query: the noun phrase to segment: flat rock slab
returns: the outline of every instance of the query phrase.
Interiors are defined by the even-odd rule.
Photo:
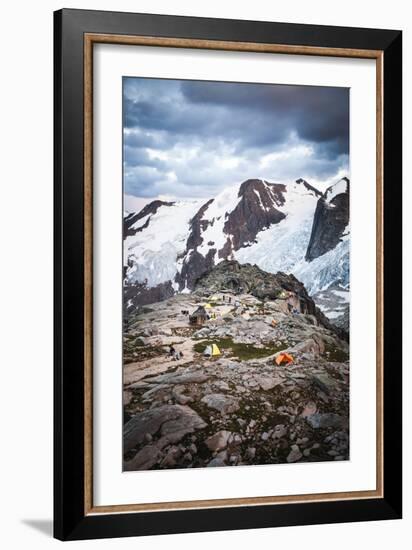
[[[151,378],[147,381],[151,383],[159,383],[171,385],[179,384],[202,383],[206,382],[209,378],[206,374],[201,371],[194,371],[196,372],[175,373],[171,373]]]
[[[216,394],[209,394],[204,396],[201,400],[204,403],[210,408],[218,411],[222,414],[233,413],[239,409],[239,405],[237,400],[233,397],[215,393]]]
[[[143,443],[146,434],[154,435],[160,431],[161,436],[168,435],[175,433],[182,437],[187,434],[197,430],[205,428],[207,424],[203,420],[194,410],[187,406],[183,405],[166,405],[147,410],[137,414],[131,418],[124,428],[124,452],[127,452],[137,445]]]
[[[272,389],[278,385],[282,384],[283,380],[282,379],[269,376],[265,376],[259,375],[260,376],[255,376],[255,379],[258,384],[262,390],[267,391],[271,390]]]
[[[327,374],[325,373],[320,373],[322,374],[317,374],[312,376],[312,380],[315,385],[321,390],[328,394],[335,389],[337,385],[336,381]]]

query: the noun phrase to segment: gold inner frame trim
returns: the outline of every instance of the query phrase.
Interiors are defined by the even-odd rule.
[[[383,261],[384,257],[383,242],[383,80],[384,68],[382,51],[340,48],[333,48],[245,42],[237,42],[127,35],[85,33],[84,38],[84,267],[84,407],[84,509],[85,515],[199,509],[223,507],[253,506],[292,503],[383,498],[383,354]],[[116,505],[95,506],[93,502],[93,45],[97,43],[234,51],[339,57],[376,59],[376,265],[376,420],[376,490],[360,491],[258,497],[254,497]]]

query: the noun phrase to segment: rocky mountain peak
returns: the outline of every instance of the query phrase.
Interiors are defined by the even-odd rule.
[[[159,208],[163,206],[171,206],[175,203],[158,200],[154,200],[143,207],[143,209],[136,213],[131,213],[124,217],[124,237],[132,236],[146,228],[147,228],[150,222],[150,215],[156,214]],[[136,223],[142,220],[142,224]]]
[[[305,179],[301,178],[300,178],[296,180],[296,183],[301,186],[307,191],[311,194],[317,197],[321,197],[322,196],[322,192],[317,189],[313,186],[308,183]]]
[[[253,242],[256,236],[261,230],[279,222],[285,218],[285,214],[278,209],[285,204],[284,194],[286,187],[282,184],[270,183],[260,179],[250,179],[241,184],[238,195],[241,199],[233,210],[228,215],[223,230],[228,236],[224,250],[221,251],[220,257],[227,258],[233,250],[235,251],[249,243]]]
[[[310,240],[308,246],[305,258],[307,261],[311,261],[336,247],[344,235],[349,223],[349,194],[350,182],[348,178],[344,177],[336,183],[328,188],[320,198],[316,207]]]

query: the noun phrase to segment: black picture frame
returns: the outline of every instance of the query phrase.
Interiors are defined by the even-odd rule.
[[[187,17],[63,9],[54,13],[54,137],[55,141],[54,156],[54,262],[55,322],[54,353],[54,536],[61,540],[67,540],[210,531],[391,519],[401,518],[402,512],[402,356],[401,306],[402,270],[402,195],[402,31]],[[88,33],[160,37],[274,44],[297,46],[381,51],[384,69],[382,85],[383,111],[383,246],[384,250],[383,279],[383,343],[383,496],[379,498],[347,499],[324,502],[303,502],[163,511],[93,514],[85,512],[85,466],[84,311],[85,305],[84,282],[84,211],[84,36]]]

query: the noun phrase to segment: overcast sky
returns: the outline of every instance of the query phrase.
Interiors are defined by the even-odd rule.
[[[348,173],[349,157],[349,88],[337,88],[151,79],[131,77],[123,80],[124,110],[124,190],[131,203],[136,196],[142,204],[153,198],[210,198],[224,188],[250,178],[261,177],[274,182],[283,182],[303,178],[320,187]]]

